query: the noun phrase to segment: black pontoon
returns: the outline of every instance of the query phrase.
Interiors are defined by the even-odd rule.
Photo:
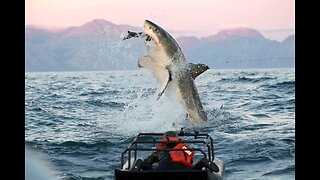
[[[132,142],[121,154],[121,166],[115,169],[115,180],[127,180],[160,179],[160,178],[166,180],[171,179],[178,180],[176,179],[201,180],[219,180],[223,179],[224,175],[224,166],[223,162],[219,159],[215,157],[214,152],[213,140],[211,136],[206,133],[200,133],[196,131],[191,133],[188,133],[182,130],[178,133],[180,140],[179,142],[188,144],[192,148],[188,149],[175,149],[173,150],[194,151],[196,153],[194,157],[193,164],[195,164],[201,159],[206,158],[211,164],[212,162],[218,167],[218,171],[212,171],[205,167],[201,169],[175,170],[143,170],[137,167],[136,163],[141,159],[143,159],[149,154],[155,151],[170,151],[166,149],[156,149],[158,144],[162,143],[161,139],[165,133],[140,133],[136,136]]]

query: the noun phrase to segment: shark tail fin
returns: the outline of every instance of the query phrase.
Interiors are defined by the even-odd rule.
[[[192,78],[194,79],[198,76],[204,72],[209,69],[208,65],[202,64],[198,63],[200,64],[197,64],[189,63],[189,67],[191,71]]]

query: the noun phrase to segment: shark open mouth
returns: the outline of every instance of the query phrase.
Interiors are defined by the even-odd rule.
[[[150,49],[157,50],[158,44],[152,37],[153,36],[151,36],[147,34],[144,35],[146,36],[145,43],[148,49]]]
[[[147,48],[156,50],[159,44],[157,42],[153,37],[149,35],[145,32],[138,32],[128,31],[128,34],[122,39],[125,40],[133,38],[143,38],[145,41],[145,45],[146,43]]]

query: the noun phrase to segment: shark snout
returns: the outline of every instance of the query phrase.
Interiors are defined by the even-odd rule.
[[[152,21],[146,20],[145,19],[144,26],[149,26],[154,23],[150,22]]]
[[[149,20],[145,20],[144,25],[144,29],[146,30],[150,29],[151,25]]]
[[[152,29],[153,30],[161,28],[160,27],[154,23],[148,20],[145,20],[144,25],[144,29],[147,30]]]

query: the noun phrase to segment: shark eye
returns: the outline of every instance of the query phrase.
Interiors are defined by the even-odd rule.
[[[153,31],[157,32],[159,30],[157,28]]]

